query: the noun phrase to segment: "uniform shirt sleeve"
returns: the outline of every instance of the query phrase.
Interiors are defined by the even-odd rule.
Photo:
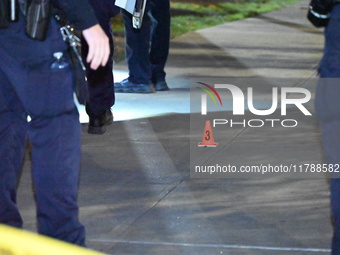
[[[98,21],[92,8],[88,0],[52,0],[53,4],[58,8],[65,12],[67,15],[70,22],[74,25],[75,29],[80,30],[84,30],[98,24]]]

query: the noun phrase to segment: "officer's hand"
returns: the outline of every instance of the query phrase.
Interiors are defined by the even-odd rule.
[[[90,63],[90,68],[96,70],[100,65],[105,66],[108,60],[110,52],[109,40],[108,38],[100,26],[97,24],[87,29],[82,31],[84,37],[87,42],[89,49],[87,57],[87,62]]]

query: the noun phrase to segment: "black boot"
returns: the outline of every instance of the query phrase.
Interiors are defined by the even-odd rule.
[[[113,117],[112,113],[110,109],[107,109],[103,114],[96,118],[92,117],[92,119],[90,116],[90,119],[88,129],[88,133],[91,134],[104,134],[106,131],[106,126],[111,124],[113,121]]]

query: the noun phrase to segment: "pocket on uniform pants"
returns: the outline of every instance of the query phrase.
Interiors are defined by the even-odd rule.
[[[72,71],[70,65],[67,66],[62,69],[51,69],[48,61],[44,63],[36,65],[28,69],[27,82],[24,89],[25,93],[25,106],[27,113],[33,117],[53,117],[73,110],[75,106],[73,98],[73,82]]]

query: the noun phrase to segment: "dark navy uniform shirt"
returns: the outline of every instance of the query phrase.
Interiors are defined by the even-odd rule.
[[[83,30],[91,27],[99,23],[91,6],[88,1],[89,0],[51,0],[54,6],[64,11],[68,16],[70,21],[75,27],[75,29],[79,30]]]

